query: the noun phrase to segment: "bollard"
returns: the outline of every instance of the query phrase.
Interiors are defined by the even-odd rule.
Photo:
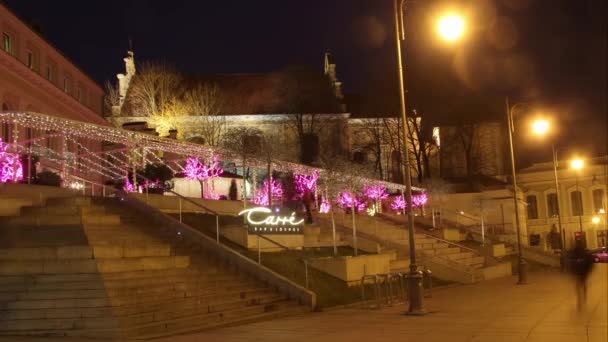
[[[219,242],[219,217],[220,216],[216,215],[216,241],[219,245],[220,240]]]
[[[181,197],[177,197],[179,198],[179,218],[181,224],[182,222],[182,206]]]
[[[433,286],[432,279],[432,272],[429,268],[424,271],[424,275],[426,279],[427,285],[427,290],[428,288],[427,295],[424,297],[431,298],[432,296],[432,290]]]
[[[304,260],[305,270],[305,288],[308,289],[309,289],[309,281],[308,268],[308,264],[307,260]]]

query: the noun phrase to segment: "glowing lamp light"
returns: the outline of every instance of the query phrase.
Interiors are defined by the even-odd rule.
[[[595,224],[599,224],[600,222],[600,217],[596,216],[595,215],[592,219],[592,223]]]
[[[577,159],[572,160],[570,164],[572,169],[577,170],[581,170],[584,166],[584,160],[582,159],[577,158]]]
[[[464,19],[460,16],[455,14],[449,14],[440,18],[438,22],[438,32],[442,38],[448,41],[455,41],[461,38],[464,33],[465,29],[465,23]]]
[[[544,135],[549,131],[550,125],[548,121],[544,119],[538,119],[540,120],[536,120],[532,123],[532,127],[534,134],[539,135]]]

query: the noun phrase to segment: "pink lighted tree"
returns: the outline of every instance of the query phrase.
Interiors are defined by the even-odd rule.
[[[396,196],[391,205],[392,209],[399,212],[403,212],[407,207],[407,203],[403,196]],[[420,193],[422,194],[412,195],[412,206],[415,208],[421,207],[427,203],[428,197],[426,193]]]
[[[123,190],[128,193],[134,192],[135,190],[134,184],[129,180],[129,177],[125,177],[124,180]]]
[[[19,154],[8,153],[7,150],[9,146],[1,141],[3,140],[0,138],[0,182],[3,183],[14,181],[18,181],[23,179],[23,168],[19,158]]]
[[[329,201],[326,196],[323,196],[319,209],[319,212],[322,213],[329,213],[331,209],[331,205]]]
[[[384,185],[371,185],[369,186],[365,186],[364,188],[364,192],[366,197],[375,201],[383,199],[385,199],[388,197],[388,193]]]
[[[347,191],[342,191],[338,196],[336,200],[339,205],[344,209],[348,208],[352,208],[354,206],[356,211],[362,211],[366,208],[367,204],[360,198],[357,195]]]
[[[188,179],[198,180],[200,182],[202,197],[209,199],[219,199],[220,195],[215,193],[214,192],[213,186],[205,192],[204,188],[207,186],[207,181],[220,176],[224,171],[219,160],[218,155],[214,155],[210,164],[201,163],[198,158],[190,157],[187,159],[184,173]]]
[[[318,170],[316,170],[310,175],[304,175],[298,174],[294,175],[295,187],[298,194],[302,195],[313,190],[315,187],[319,178],[320,174]]]
[[[268,193],[269,183],[268,185],[268,180],[265,180],[262,188],[258,189],[254,197],[253,202],[258,205],[262,206],[266,206],[269,204]],[[276,181],[275,179],[271,179],[271,183],[270,186],[272,194],[272,197],[282,197],[284,193],[283,187],[281,183]]]

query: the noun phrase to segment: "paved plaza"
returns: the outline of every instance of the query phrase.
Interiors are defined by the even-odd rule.
[[[401,315],[405,308],[403,304],[379,310],[361,309],[340,309],[235,327],[164,339],[157,341],[170,342],[217,341],[228,342],[259,341],[305,341],[326,342],[345,341],[353,342],[388,341],[448,341],[452,342],[467,341],[473,342],[490,341],[608,342],[607,325],[607,276],[607,264],[600,264],[595,267],[591,279],[587,304],[584,310],[577,312],[574,285],[571,277],[552,270],[529,273],[530,283],[526,285],[515,285],[516,277],[495,280],[468,286],[461,286],[436,290],[426,304],[429,314],[422,317],[412,317]]]
[[[403,316],[406,307],[402,304],[381,309],[337,309],[263,322],[156,340],[160,342],[190,342],[207,341],[240,342],[248,341],[281,342],[287,341],[324,342],[347,341],[351,342],[390,341],[421,341],[478,342],[521,341],[538,342],[542,341],[557,342],[608,342],[607,325],[608,264],[597,264],[591,277],[587,304],[584,310],[577,312],[574,285],[571,277],[554,270],[546,270],[529,273],[530,283],[526,285],[515,285],[516,277],[488,281],[473,285],[452,287],[435,290],[432,297],[426,300],[427,315],[420,317]],[[33,342],[64,341],[64,339],[15,338],[0,338],[0,341]]]

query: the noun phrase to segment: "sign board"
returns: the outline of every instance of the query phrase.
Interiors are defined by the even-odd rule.
[[[280,212],[274,213],[271,209],[264,207],[256,207],[243,210],[237,215],[245,217],[248,227],[248,231],[251,233],[274,234],[303,234],[304,219],[297,217],[295,212],[293,212],[289,215],[283,217]]]

